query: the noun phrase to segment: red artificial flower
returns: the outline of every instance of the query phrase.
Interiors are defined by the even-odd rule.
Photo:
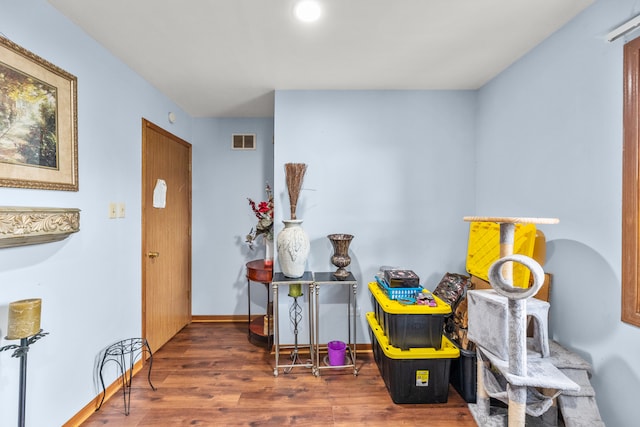
[[[246,241],[252,249],[253,247],[253,243],[260,233],[267,239],[273,240],[273,228],[274,206],[273,194],[271,188],[267,182],[265,189],[268,201],[259,202],[256,207],[256,202],[249,198],[247,199],[252,210],[258,219],[258,223],[256,227],[251,229],[250,233],[246,237]]]

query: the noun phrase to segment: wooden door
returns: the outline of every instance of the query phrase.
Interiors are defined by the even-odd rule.
[[[142,144],[142,332],[154,353],[179,331],[191,322],[191,145],[157,126],[143,119]],[[156,188],[162,186],[159,180],[164,181],[166,189],[163,208],[161,195]]]

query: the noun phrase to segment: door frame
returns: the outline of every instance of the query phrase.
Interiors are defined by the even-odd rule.
[[[186,141],[167,131],[159,126],[142,117],[142,135],[141,154],[142,158],[141,185],[141,276],[141,306],[142,338],[147,338],[146,300],[147,286],[147,264],[146,260],[147,256],[146,215],[149,210],[154,208],[151,206],[147,206],[145,195],[147,191],[152,191],[154,190],[146,187],[146,182],[145,178],[147,170],[147,160],[146,153],[147,135],[149,130],[159,133],[177,143],[189,148],[188,181],[188,193],[189,213],[188,236],[189,240],[188,255],[188,279],[189,295],[188,299],[189,315],[189,322],[192,321],[192,226],[192,145]]]

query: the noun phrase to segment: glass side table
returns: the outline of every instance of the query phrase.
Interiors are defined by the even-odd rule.
[[[345,280],[340,280],[334,277],[333,272],[318,272],[314,274],[313,295],[313,332],[311,336],[312,348],[314,365],[312,371],[315,376],[319,376],[321,369],[332,369],[353,368],[354,377],[358,375],[358,370],[356,366],[356,331],[357,325],[356,321],[357,309],[357,289],[358,285],[357,281],[350,271]],[[324,354],[328,351],[326,345],[321,346],[319,342],[320,321],[319,317],[320,295],[320,288],[327,286],[341,286],[339,285],[351,287],[348,293],[347,310],[347,331],[348,340],[345,355],[345,364],[332,366],[322,362],[320,356],[321,350]]]
[[[274,376],[278,376],[280,368],[284,369],[285,374],[295,367],[313,368],[314,364],[313,353],[311,350],[312,334],[313,332],[311,318],[312,304],[311,304],[314,285],[313,274],[309,271],[305,271],[302,277],[298,278],[288,278],[281,272],[276,272],[271,283],[273,294],[273,314],[274,334],[275,356]],[[300,347],[298,343],[297,330],[297,322],[296,320],[295,339],[295,344],[292,346],[280,346],[279,321],[279,285],[295,285],[308,286],[309,292],[309,322],[309,332],[310,336],[308,345]],[[298,357],[298,353],[301,348],[308,348],[311,358],[311,363],[302,363]],[[291,350],[291,362],[284,364],[280,364],[280,352],[283,350]]]

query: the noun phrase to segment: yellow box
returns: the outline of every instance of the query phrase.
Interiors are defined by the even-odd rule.
[[[500,224],[493,222],[471,222],[469,236],[466,264],[467,272],[488,282],[488,270],[491,265],[500,258]],[[534,224],[516,224],[514,234],[513,254],[521,254],[532,258],[536,237],[536,228]],[[529,285],[530,271],[525,267],[517,263],[513,263],[513,286],[527,288]]]

